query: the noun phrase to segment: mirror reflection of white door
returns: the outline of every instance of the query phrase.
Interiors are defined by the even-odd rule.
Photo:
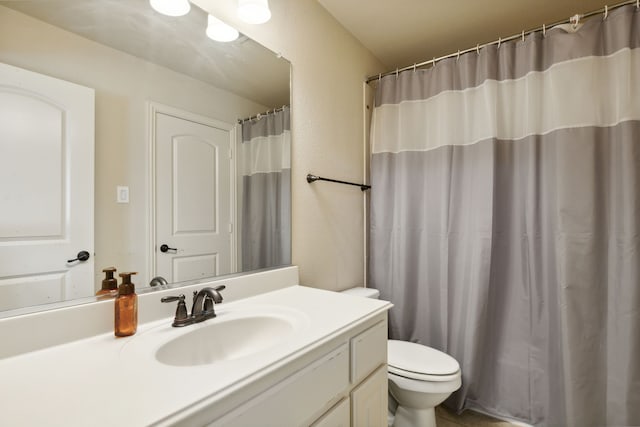
[[[233,250],[233,173],[231,149],[234,136],[233,125],[199,117],[187,113],[156,105],[152,107],[152,146],[155,153],[155,242],[154,247],[155,269],[154,274],[165,278],[171,283],[231,273],[235,257]]]
[[[93,295],[94,291],[93,259],[94,251],[94,90],[72,83],[0,63],[0,311]],[[66,262],[75,258],[80,251],[87,251],[91,257],[85,261]]]

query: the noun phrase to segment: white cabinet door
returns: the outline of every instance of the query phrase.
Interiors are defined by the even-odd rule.
[[[234,256],[232,252],[233,228],[232,219],[232,171],[230,155],[231,142],[235,137],[232,125],[224,124],[213,126],[173,115],[155,112],[155,191],[156,201],[155,212],[156,224],[155,247],[155,275],[163,276],[171,282],[177,282],[231,273]],[[162,244],[172,249],[162,250]]]
[[[93,295],[94,291],[93,259],[94,251],[94,90],[68,82],[0,63],[0,310],[16,308]],[[81,251],[88,251],[91,257],[85,262],[69,262]]]
[[[350,427],[350,403],[349,398],[346,398],[332,408],[313,424],[311,427]]]
[[[387,427],[388,397],[387,368],[385,364],[379,368],[357,387],[351,392],[352,412],[352,427]]]

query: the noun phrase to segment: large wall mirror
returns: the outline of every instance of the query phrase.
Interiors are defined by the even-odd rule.
[[[291,264],[290,127],[290,63],[242,34],[234,42],[220,43],[206,37],[207,13],[193,5],[188,15],[169,18],[152,10],[147,0],[24,0],[0,2],[0,281],[0,317],[47,307],[67,300],[91,302],[104,277],[103,269],[115,267],[118,272],[135,271],[137,289],[147,288],[158,275],[173,284]]]

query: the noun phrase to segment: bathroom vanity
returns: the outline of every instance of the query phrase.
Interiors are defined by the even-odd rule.
[[[116,339],[111,331],[0,359],[0,397],[3,403],[0,425],[26,425],[105,426],[122,425],[303,426],[387,426],[387,380],[386,357],[388,302],[362,298],[300,286],[294,284],[216,305],[216,318],[182,328],[173,328],[165,307],[160,318],[140,324],[137,335]],[[176,291],[168,290],[142,296],[140,310],[161,305],[160,298]],[[188,295],[189,288],[179,290]],[[0,332],[7,332],[0,323]]]

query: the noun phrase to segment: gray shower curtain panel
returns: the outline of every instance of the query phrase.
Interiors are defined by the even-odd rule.
[[[445,403],[455,409],[474,408],[544,426],[640,426],[640,11],[631,5],[589,20],[578,31],[551,30],[444,61],[427,70],[413,70],[385,77],[378,83],[372,122],[370,265],[370,284],[395,305],[390,314],[390,337],[417,342],[445,351],[460,362],[464,385]]]
[[[241,190],[242,197],[241,246],[241,267],[242,271],[291,264],[291,213],[290,118],[289,107],[284,107],[282,111],[263,115],[256,119],[247,121],[242,124],[242,143],[239,162],[242,177]]]

